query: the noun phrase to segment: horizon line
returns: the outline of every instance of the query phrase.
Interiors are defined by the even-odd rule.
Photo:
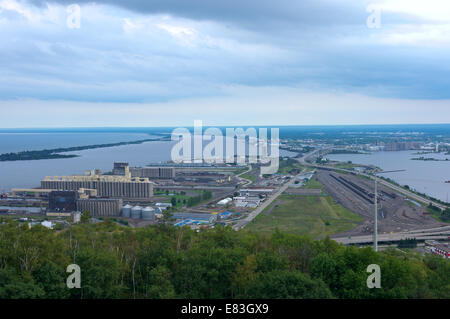
[[[229,127],[294,127],[334,127],[357,126],[391,126],[393,125],[398,126],[429,125],[427,126],[438,125],[450,125],[450,123],[379,123],[377,124],[290,124],[276,125],[278,124],[268,125],[259,124],[253,125],[203,125],[203,127],[216,127],[220,128]],[[118,129],[133,128],[138,129],[153,128],[163,128],[186,127],[195,127],[193,126],[179,125],[177,126],[76,126],[54,127],[49,126],[45,127],[20,127],[0,128],[0,131],[11,130],[22,130],[45,129]]]

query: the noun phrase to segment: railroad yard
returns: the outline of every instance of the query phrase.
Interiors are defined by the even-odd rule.
[[[336,234],[332,237],[368,235],[373,233],[374,211],[374,182],[368,179],[363,178],[350,174],[342,174],[327,170],[319,170],[316,178],[323,185],[326,192],[333,197],[334,200],[346,208],[362,216],[364,219],[363,223],[353,229],[343,233]],[[416,229],[423,229],[437,227],[443,224],[430,217],[425,207],[400,195],[384,185],[378,184],[378,230],[379,234],[387,234],[393,232],[410,231]]]

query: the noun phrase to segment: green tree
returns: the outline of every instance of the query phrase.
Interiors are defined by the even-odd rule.
[[[262,273],[250,283],[248,290],[249,298],[278,299],[290,299],[294,298],[298,299],[333,298],[332,294],[326,285],[320,280],[311,279],[308,275],[298,271],[288,271],[278,272]]]
[[[90,211],[84,211],[81,216],[80,218],[80,222],[83,224],[86,224],[90,222],[91,215]]]

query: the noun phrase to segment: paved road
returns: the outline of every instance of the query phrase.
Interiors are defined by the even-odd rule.
[[[290,179],[290,180],[280,187],[278,191],[271,195],[259,206],[254,210],[246,217],[238,221],[233,227],[233,229],[237,230],[242,228],[244,227],[255,218],[279,196],[291,185],[292,185],[300,174],[298,174]]]
[[[294,183],[298,176],[304,173],[304,169],[301,173],[293,177],[287,182],[275,193],[271,195],[259,206],[254,210],[246,217],[238,221],[232,228],[236,230],[240,229],[244,227],[255,218],[279,196],[291,185]],[[306,154],[302,157],[297,159],[302,163],[305,163],[306,158],[318,151],[316,150]]]
[[[446,229],[441,232],[431,232],[415,233],[405,232],[389,234],[378,234],[378,242],[389,241],[398,241],[402,239],[413,238],[420,240],[445,240],[449,239],[450,235],[450,230]],[[333,238],[336,242],[344,244],[358,244],[373,243],[373,235],[365,235],[363,236],[355,236],[349,237]]]
[[[448,239],[450,234],[450,226],[445,226],[445,227],[430,229],[421,229],[412,231],[389,234],[378,234],[378,241],[397,241],[399,240],[413,237],[420,240],[425,239],[433,239],[437,240]],[[427,204],[431,203],[443,210],[447,207],[441,204],[414,193],[380,178],[378,178],[378,182],[396,191],[413,199]],[[336,241],[343,244],[356,244],[369,243],[373,242],[373,235],[369,235],[365,236],[357,236],[349,238],[348,237],[336,238],[332,238]],[[354,171],[345,169],[336,168],[332,166],[311,164],[311,163],[306,162],[307,158],[322,150],[315,150],[298,159],[301,164],[307,166],[318,168],[325,168],[337,171],[356,173]],[[357,173],[374,180],[374,176],[363,173]]]
[[[243,175],[247,173],[251,172],[252,168],[251,164],[250,166],[249,164],[247,171],[245,171],[235,176],[241,181],[245,181],[245,183],[240,187],[243,187],[247,186],[252,183],[252,181],[248,179],[241,177]]]
[[[378,178],[378,182],[396,191],[413,199],[424,203],[428,205],[431,203],[435,206],[441,208],[439,209],[445,210],[446,206],[416,194],[403,188],[389,182],[385,180]],[[301,164],[307,166],[318,168],[324,168],[331,169],[337,171],[355,173],[355,171],[346,169],[336,168],[332,166],[322,165],[313,164],[306,162],[306,159],[311,156],[320,151],[319,149],[314,151],[307,154],[303,157],[298,159]],[[372,175],[362,173],[358,173],[358,174],[369,178],[373,180],[376,178]]]

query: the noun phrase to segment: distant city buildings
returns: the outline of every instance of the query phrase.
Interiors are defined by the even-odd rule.
[[[396,142],[392,143],[389,143],[385,144],[384,150],[387,151],[393,151],[412,150],[420,150],[423,143],[419,142]]]

